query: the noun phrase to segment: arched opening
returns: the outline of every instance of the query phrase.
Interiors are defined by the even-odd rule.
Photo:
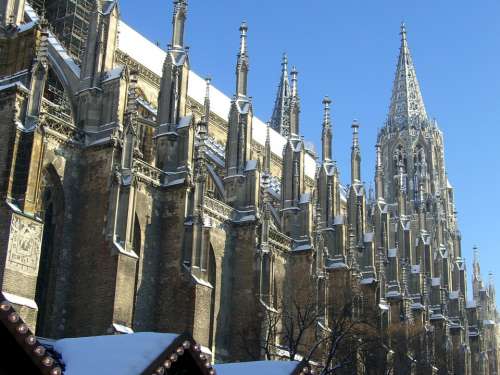
[[[154,134],[154,128],[148,125],[142,124],[138,124],[136,129],[137,133],[137,149],[140,153],[140,155],[145,162],[152,164],[154,160],[155,151],[153,138]],[[141,89],[137,89],[137,94],[138,112],[141,118],[143,118],[155,122],[157,118],[157,109],[155,105],[149,101]]]
[[[40,257],[39,268],[36,286],[35,300],[38,306],[37,327],[37,335],[47,337],[51,337],[51,326],[50,317],[54,307],[56,289],[55,286],[57,262],[62,244],[62,238],[64,219],[64,194],[61,182],[59,177],[53,166],[50,166],[44,170],[42,177],[41,199],[42,215],[44,223],[44,227]]]
[[[42,101],[42,107],[47,113],[70,124],[74,124],[73,110],[70,98],[64,86],[52,68],[49,68]]]

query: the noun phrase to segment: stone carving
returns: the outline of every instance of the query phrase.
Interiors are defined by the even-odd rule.
[[[134,159],[133,171],[137,178],[144,183],[149,184],[156,187],[161,185],[161,180],[164,174],[164,172],[157,168],[156,168],[149,164],[139,159]]]
[[[45,113],[42,117],[41,122],[46,132],[46,134],[53,135],[57,141],[61,141],[66,144],[83,145],[85,137],[85,133],[73,125],[49,113]]]
[[[217,200],[209,197],[204,197],[204,212],[211,217],[224,221],[233,219],[234,215],[234,209],[224,203]]]
[[[17,214],[13,214],[11,222],[11,228],[9,240],[7,263],[6,267],[10,270],[19,272],[29,276],[37,276],[39,264],[43,231],[43,224],[32,219]]]

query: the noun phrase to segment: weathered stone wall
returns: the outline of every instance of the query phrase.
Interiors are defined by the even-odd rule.
[[[81,172],[78,185],[79,201],[79,208],[77,214],[74,218],[76,227],[72,244],[73,262],[74,266],[71,278],[72,289],[69,307],[71,318],[65,335],[96,335],[105,333],[110,326],[112,321],[116,282],[117,266],[117,257],[114,251],[111,234],[107,231],[108,223],[113,217],[109,209],[112,198],[111,194],[113,179],[112,169],[113,149],[108,147],[93,149],[87,149],[82,153]]]
[[[39,31],[35,26],[23,32],[0,37],[0,77],[13,74],[29,68],[31,67],[38,43],[39,37]]]
[[[10,233],[11,210],[5,202],[10,174],[14,144],[16,130],[15,121],[16,96],[15,87],[10,90],[4,90],[0,92],[0,131],[2,135],[0,138],[0,279],[3,279],[8,241]]]
[[[137,270],[137,277],[133,329],[136,331],[151,331],[154,327],[154,322],[155,310],[153,307],[157,303],[156,299],[157,279],[159,275],[159,264],[157,260],[161,257],[160,229],[161,225],[160,219],[161,214],[158,204],[158,198],[159,192],[150,186],[140,183],[137,189],[136,206],[136,218],[138,227],[134,232],[135,236],[137,234],[136,230],[139,230],[140,240],[134,239],[134,244],[139,244],[141,248],[133,250],[139,255]]]
[[[232,358],[249,359],[258,357],[260,352],[259,348],[250,336],[261,332],[262,316],[258,299],[258,266],[256,260],[256,247],[257,229],[255,225],[251,224],[236,226],[231,230],[234,236],[234,246],[232,250],[231,268],[233,269],[232,297],[231,304],[227,307],[230,311],[230,324],[231,330],[230,345]]]
[[[195,289],[188,273],[184,271],[182,263],[183,259],[183,249],[185,238],[185,215],[187,192],[184,185],[165,191],[160,202],[158,202],[158,208],[161,213],[161,227],[159,243],[161,250],[160,258],[156,260],[159,264],[159,270],[156,282],[157,292],[157,304],[155,316],[156,330],[164,332],[177,332],[192,331],[194,314]]]
[[[231,293],[232,271],[229,265],[232,256],[231,245],[231,226],[217,220],[213,219],[210,231],[210,243],[212,255],[210,257],[210,262],[215,261],[215,267],[211,269],[209,278],[213,288],[208,306],[210,306],[210,324],[211,330],[208,344],[211,350],[215,352],[217,357],[219,350],[227,351],[227,337],[229,336],[228,327],[229,317],[228,306],[231,300],[230,291]]]

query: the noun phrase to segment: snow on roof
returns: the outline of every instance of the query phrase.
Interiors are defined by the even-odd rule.
[[[338,215],[334,217],[334,225],[339,225],[344,224],[345,220],[344,221],[344,216],[342,215]]]
[[[38,22],[39,21],[39,17],[38,16],[32,7],[28,4],[26,4],[25,7],[25,13],[28,17],[30,21],[34,22]]]
[[[134,334],[105,336],[65,339],[59,340],[54,343],[54,350],[61,354],[62,360],[66,368],[64,375],[82,375],[91,374],[98,375],[110,374],[133,375],[142,373],[153,361],[157,359],[178,336],[174,334],[152,333],[136,333]]]
[[[360,283],[360,284],[365,285],[369,285],[375,282],[377,280],[373,277],[366,277],[368,278],[363,278]]]
[[[163,66],[166,56],[166,52],[133,29],[121,20],[119,26],[120,33],[119,40],[119,49],[131,58],[135,60],[160,77],[162,76]],[[231,99],[215,87],[213,85],[210,90],[210,107],[211,111],[223,119],[228,119],[231,103]],[[206,91],[206,81],[193,71],[190,71],[188,85],[188,96],[197,102],[203,104]],[[265,145],[267,130],[267,125],[257,117],[253,117],[252,128],[253,126],[252,136],[253,140],[263,146]],[[270,129],[270,142],[272,154],[273,153],[282,159],[284,145],[287,139],[273,129]],[[310,155],[306,153],[305,160],[305,172],[308,177],[314,178],[316,173],[316,160]]]
[[[32,299],[27,298],[13,294],[5,292],[2,292],[6,300],[12,303],[17,305],[29,307],[33,309],[38,310],[38,307],[35,301]]]
[[[245,171],[249,171],[256,170],[257,168],[257,164],[258,164],[257,160],[248,160],[245,167]]]
[[[255,362],[249,362],[233,363],[216,365],[214,366],[218,375],[252,375],[256,374],[263,375],[291,375],[300,363],[296,361],[257,361]]]
[[[388,257],[392,258],[397,256],[397,249],[395,248],[391,249],[388,249]]]
[[[302,244],[293,248],[293,251],[306,251],[312,249],[312,248],[311,244]]]
[[[166,52],[144,37],[121,20],[119,23],[119,49],[121,50],[133,59],[139,62],[157,75],[161,77],[163,68],[163,64],[166,56]]]
[[[121,324],[113,323],[112,326],[115,331],[121,333],[126,334],[130,334],[134,333],[133,329]]]
[[[36,22],[32,21],[25,23],[17,26],[17,31],[20,33],[24,32],[31,29],[36,26]]]
[[[51,32],[48,39],[49,44],[54,50],[64,61],[72,71],[77,77],[80,77],[80,68],[75,62],[72,57],[68,54],[65,48]]]
[[[475,301],[470,301],[470,300],[466,302],[466,308],[476,308],[477,306]]]
[[[108,14],[112,11],[114,7],[117,3],[116,0],[111,0],[113,1],[108,1],[108,2],[103,8],[103,14],[107,15]]]
[[[434,286],[439,286],[441,285],[441,281],[440,277],[436,277],[431,279],[431,285]]]
[[[308,154],[306,154],[304,160],[304,165],[305,173],[308,177],[315,178],[316,174],[317,166],[316,160],[311,156]]]
[[[389,310],[389,305],[386,303],[381,303],[378,305],[380,309],[385,310]]]
[[[390,291],[386,293],[386,297],[388,298],[395,297],[399,297],[401,295],[399,291]]]
[[[342,202],[347,202],[347,187],[343,185],[339,185],[340,198]]]
[[[343,259],[328,259],[327,262],[326,268],[331,270],[344,269],[348,268],[348,266],[344,263]]]
[[[4,91],[10,88],[15,87],[16,87],[26,92],[30,91],[20,82],[18,81],[7,84],[3,85],[0,86],[0,91]]]
[[[124,68],[123,66],[119,66],[107,72],[103,78],[102,82],[105,82],[120,78],[121,77],[124,70]]]
[[[459,291],[451,291],[449,294],[449,299],[451,300],[458,299],[459,297]]]
[[[411,305],[411,309],[416,310],[420,310],[425,309],[425,306],[420,303],[412,303]]]
[[[375,233],[374,232],[370,232],[368,233],[364,233],[364,242],[367,243],[373,242]]]
[[[301,204],[305,204],[310,203],[312,198],[312,194],[309,192],[307,192],[300,195],[300,199],[299,203]]]

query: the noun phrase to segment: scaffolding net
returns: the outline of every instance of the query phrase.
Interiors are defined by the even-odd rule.
[[[28,0],[39,15],[43,14],[49,23],[53,32],[68,51],[69,54],[80,64],[84,54],[88,32],[89,19],[92,9],[92,0]]]

